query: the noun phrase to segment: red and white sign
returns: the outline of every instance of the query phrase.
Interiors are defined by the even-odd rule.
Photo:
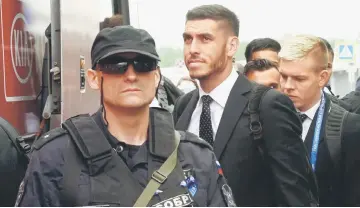
[[[2,48],[2,65],[1,65],[4,77],[4,92],[6,101],[11,102],[17,101],[32,100],[36,99],[33,80],[33,72],[36,71],[34,42],[34,38],[28,30],[28,23],[26,18],[22,11],[23,7],[21,1],[9,1],[2,1],[1,12],[0,19],[1,17],[1,39],[3,47]],[[5,9],[7,8],[13,8],[11,9]]]

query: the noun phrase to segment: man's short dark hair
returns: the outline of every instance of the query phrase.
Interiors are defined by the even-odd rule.
[[[280,43],[273,39],[269,38],[258,38],[260,39],[255,39],[250,42],[247,46],[245,52],[246,63],[247,62],[249,62],[254,52],[265,50],[271,50],[275,52],[279,53],[281,49],[281,47]]]
[[[244,68],[244,72],[242,73],[247,76],[250,72],[255,71],[264,71],[268,70],[272,68],[278,69],[278,65],[275,63],[266,59],[256,59],[252,61],[250,61],[246,64]]]
[[[334,59],[334,53],[333,49],[331,45],[326,39],[319,37],[325,44],[327,48],[327,49],[332,55]]]
[[[186,21],[196,20],[211,19],[217,21],[225,21],[230,27],[230,28],[234,34],[238,37],[239,35],[239,20],[236,14],[227,8],[221,5],[215,4],[211,4],[213,5],[204,5],[196,7],[188,11],[186,15]]]

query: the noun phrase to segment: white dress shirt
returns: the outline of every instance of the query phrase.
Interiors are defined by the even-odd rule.
[[[305,114],[308,116],[302,124],[303,129],[302,134],[302,138],[304,142],[306,137],[312,122],[314,119],[314,117],[319,107],[320,107],[321,99],[315,104],[315,105],[306,111],[300,113]]]
[[[228,99],[230,92],[234,85],[239,75],[233,69],[229,76],[218,86],[209,93],[205,93],[199,86],[199,99],[197,103],[196,107],[192,115],[190,123],[188,129],[188,131],[195,134],[199,136],[200,124],[200,118],[202,111],[202,106],[203,106],[201,98],[204,95],[209,95],[214,101],[210,104],[211,116],[211,120],[214,138],[215,140],[216,133],[223,113],[225,105]]]

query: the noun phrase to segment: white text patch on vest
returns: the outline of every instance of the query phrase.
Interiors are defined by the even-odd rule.
[[[187,206],[193,203],[193,200],[191,196],[190,196],[189,193],[185,194],[179,195],[169,199],[167,199],[152,206],[155,207],[182,207]]]

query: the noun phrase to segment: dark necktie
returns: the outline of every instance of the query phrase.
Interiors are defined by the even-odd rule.
[[[309,117],[307,115],[299,112],[298,115],[302,123],[304,123],[304,121]]]
[[[200,125],[199,136],[206,141],[212,146],[213,146],[213,132],[211,120],[211,114],[210,105],[213,100],[209,95],[205,95],[201,97],[203,103],[202,110],[200,118]]]

